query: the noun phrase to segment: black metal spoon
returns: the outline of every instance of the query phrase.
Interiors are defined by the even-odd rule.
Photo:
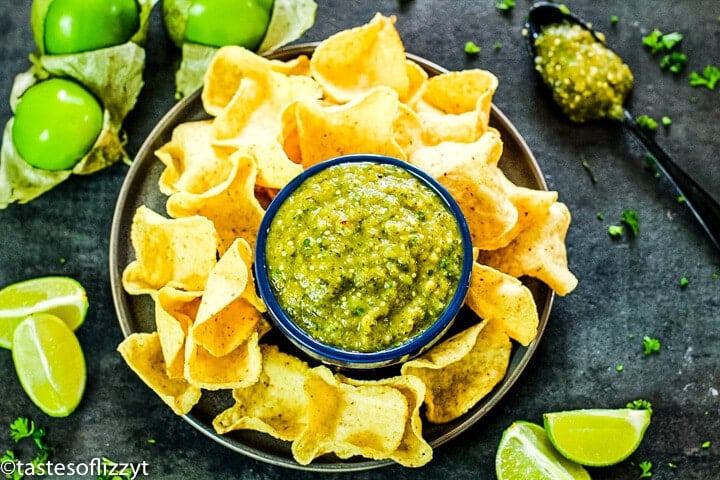
[[[663,172],[684,199],[689,208],[706,231],[717,248],[720,249],[720,204],[679,166],[672,159],[643,128],[639,126],[630,112],[624,107],[623,117],[618,119],[645,147],[653,156],[656,160],[659,170]],[[551,3],[540,2],[533,5],[529,12],[523,33],[526,37],[532,58],[536,57],[535,41],[542,32],[543,27],[565,21],[572,24],[576,24],[589,31],[598,42],[604,43],[603,39],[593,30],[589,24],[568,11],[566,7]]]

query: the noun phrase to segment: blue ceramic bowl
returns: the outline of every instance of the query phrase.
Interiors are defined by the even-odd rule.
[[[432,177],[418,168],[401,160],[381,155],[357,154],[343,156],[328,160],[309,168],[291,181],[279,192],[268,207],[260,226],[255,246],[255,275],[259,293],[266,305],[270,316],[277,328],[295,345],[309,356],[324,363],[354,369],[367,369],[383,367],[403,362],[424,352],[447,332],[464,302],[469,286],[473,262],[472,243],[467,224],[459,206],[448,192]],[[326,168],[350,162],[358,162],[388,164],[404,169],[437,194],[456,220],[461,235],[463,254],[461,273],[456,289],[447,306],[434,322],[424,330],[405,342],[382,350],[367,352],[352,351],[332,346],[317,340],[297,325],[283,309],[277,298],[268,273],[266,249],[268,235],[275,215],[282,204],[299,186]]]

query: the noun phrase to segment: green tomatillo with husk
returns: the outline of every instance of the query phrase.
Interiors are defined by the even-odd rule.
[[[176,74],[176,88],[178,97],[186,96],[201,87],[208,65],[219,48],[230,45],[242,46],[259,54],[265,54],[297,39],[314,24],[317,6],[313,0],[162,0],[163,19],[169,37],[182,51],[182,59]]]
[[[122,125],[127,115],[134,107],[143,85],[145,58],[144,43],[147,37],[151,10],[158,0],[33,0],[30,21],[37,49],[30,57],[31,67],[15,77],[10,97],[13,116],[5,126],[0,154],[0,209],[12,203],[26,203],[56,186],[73,174],[91,174],[121,160],[129,162]],[[72,140],[60,141],[72,135]],[[77,126],[75,133],[68,133]]]

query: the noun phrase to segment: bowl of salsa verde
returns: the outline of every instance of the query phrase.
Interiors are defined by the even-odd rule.
[[[472,243],[464,216],[451,195],[430,175],[406,162],[388,156],[357,154],[330,159],[307,169],[280,191],[269,206],[261,224],[256,244],[255,272],[258,289],[276,326],[296,346],[315,359],[331,365],[359,369],[378,368],[400,363],[425,351],[446,333],[463,304],[468,290],[472,268]]]

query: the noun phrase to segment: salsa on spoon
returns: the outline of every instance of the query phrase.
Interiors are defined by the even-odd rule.
[[[658,166],[684,198],[686,203],[709,235],[716,247],[720,248],[720,204],[675,163],[667,153],[638,125],[633,116],[623,105],[633,86],[633,76],[628,66],[623,63],[619,56],[606,46],[602,34],[594,31],[590,25],[571,13],[565,6],[540,1],[531,7],[524,30],[536,69],[552,93],[553,98],[568,118],[576,123],[605,118],[620,121],[643,144],[656,160]]]

